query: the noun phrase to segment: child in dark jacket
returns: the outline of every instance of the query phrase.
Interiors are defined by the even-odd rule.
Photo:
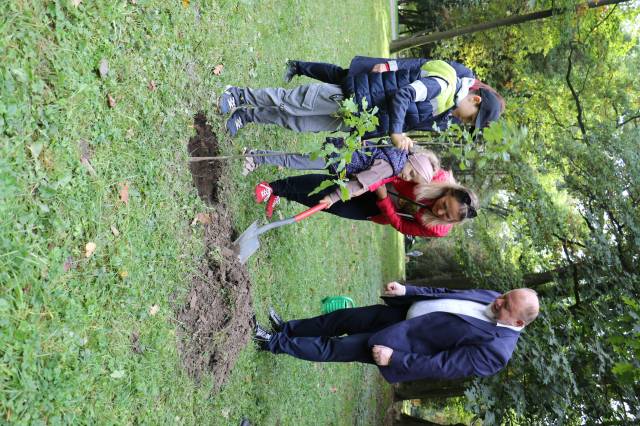
[[[270,183],[262,182],[255,187],[256,202],[266,202],[266,213],[269,218],[282,196],[310,207],[320,203],[327,204],[327,212],[343,217],[358,220],[370,220],[382,224],[389,224],[404,234],[420,236],[441,237],[447,235],[453,224],[475,216],[477,207],[477,198],[473,192],[456,184],[450,173],[440,168],[438,158],[430,151],[406,152],[390,146],[381,148],[369,145],[355,152],[350,163],[346,165],[347,175],[350,179],[346,186],[351,199],[343,202],[340,197],[340,188],[334,185],[313,195],[308,195],[323,182],[327,180],[327,174],[309,174],[290,177]],[[273,156],[254,157],[245,164],[245,170],[250,171],[263,164],[269,164],[302,170],[328,170],[335,174],[335,164],[326,168],[324,159],[313,160],[303,155],[282,154]],[[251,151],[255,154],[275,153],[270,151]]]
[[[423,59],[409,59],[399,60],[357,57],[352,60],[350,68],[346,69],[330,64],[297,61],[289,62],[288,75],[305,75],[319,79],[324,83],[300,86],[293,89],[273,88],[259,89],[228,87],[218,99],[219,112],[232,114],[225,125],[232,136],[247,123],[277,124],[296,131],[309,132],[342,130],[351,131],[336,115],[340,101],[353,95],[358,106],[366,98],[369,107],[378,106],[379,124],[375,130],[366,134],[366,138],[377,137],[389,134],[396,147],[408,150],[413,142],[402,133],[411,130],[429,130],[446,128],[450,122],[466,123],[481,129],[498,118],[504,109],[504,100],[494,89],[476,79],[469,69],[458,63]]]

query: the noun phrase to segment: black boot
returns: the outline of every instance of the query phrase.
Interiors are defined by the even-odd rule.
[[[280,332],[284,329],[283,328],[285,321],[283,321],[281,317],[277,314],[273,307],[269,307],[268,314],[269,320],[272,327],[274,331],[279,332]]]
[[[284,81],[288,83],[289,82],[294,78],[292,77],[299,75],[298,68],[298,62],[293,60],[288,60],[286,64],[286,67],[285,72],[283,76]]]
[[[260,325],[256,321],[254,328],[254,334],[253,339],[261,350],[268,350],[268,344],[273,337],[273,335],[266,329]]]

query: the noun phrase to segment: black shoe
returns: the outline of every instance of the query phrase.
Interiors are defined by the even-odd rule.
[[[278,332],[282,331],[285,323],[282,319],[276,312],[273,307],[269,307],[268,314],[269,320],[272,327],[274,331]]]
[[[268,350],[268,344],[273,337],[273,335],[266,329],[256,322],[254,328],[254,334],[253,339],[261,350]]]
[[[286,64],[286,67],[285,72],[283,76],[284,81],[288,83],[292,80],[294,76],[298,75],[298,61],[288,60]]]

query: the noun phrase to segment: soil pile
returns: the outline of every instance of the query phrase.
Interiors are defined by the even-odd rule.
[[[178,333],[178,345],[183,364],[189,374],[198,381],[208,374],[212,375],[216,391],[222,386],[234,365],[240,352],[251,336],[253,309],[251,304],[249,275],[245,267],[239,263],[233,253],[229,250],[234,232],[228,211],[219,200],[220,179],[223,175],[224,163],[203,161],[190,164],[194,184],[200,197],[212,208],[210,212],[198,215],[198,221],[203,224],[206,251],[192,280],[192,285],[182,305],[177,307]],[[195,135],[189,140],[188,149],[190,156],[219,156],[218,141],[203,113],[198,113],[194,120]]]

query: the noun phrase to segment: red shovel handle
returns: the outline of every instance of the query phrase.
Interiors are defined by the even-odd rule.
[[[294,222],[298,222],[318,212],[327,208],[327,204],[321,203],[313,207],[298,214],[298,215],[294,216]]]

